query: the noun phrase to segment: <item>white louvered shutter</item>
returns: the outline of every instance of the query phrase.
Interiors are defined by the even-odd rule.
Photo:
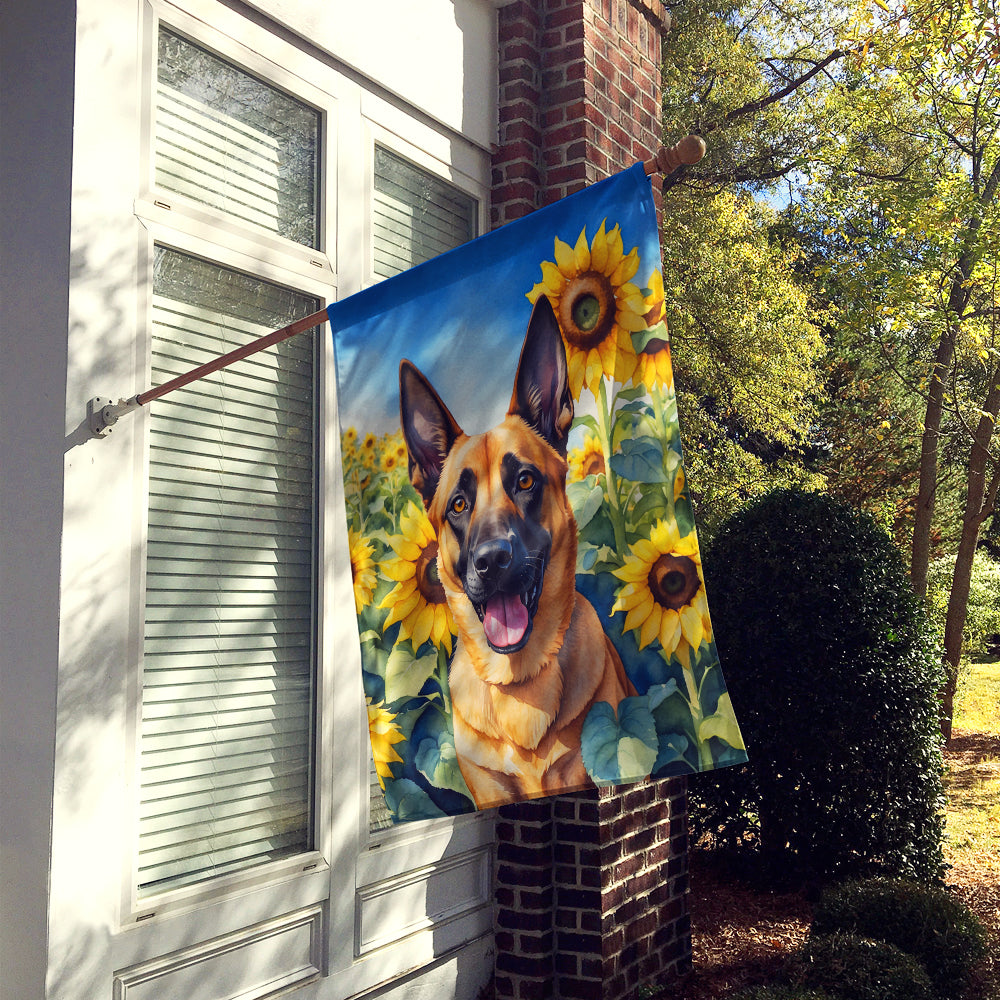
[[[149,487],[143,656],[137,885],[140,898],[313,849],[313,734],[315,726],[316,392],[315,334],[304,333],[180,389],[149,405]],[[154,147],[156,190],[175,193],[240,226],[315,246],[318,227],[319,113],[168,30],[160,28]],[[158,245],[154,254],[151,385],[157,385],[318,309],[315,297]]]
[[[380,146],[376,146],[373,211],[373,249],[374,271],[379,278],[387,278],[465,243],[477,235],[477,202],[471,196]],[[373,763],[370,770],[370,830],[374,832],[391,826],[392,822]]]
[[[477,201],[456,187],[417,167],[383,147],[375,146],[375,157],[373,238],[374,272],[380,278],[390,277],[467,242],[477,235]]]
[[[315,521],[313,336],[305,333],[179,390],[151,405],[148,534],[142,711],[139,891],[182,885],[308,849],[311,841]],[[156,385],[316,309],[315,299],[158,247],[154,272],[152,375]]]

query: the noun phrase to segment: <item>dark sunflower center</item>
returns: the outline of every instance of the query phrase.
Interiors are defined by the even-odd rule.
[[[589,455],[583,465],[582,472],[584,476],[595,474],[600,474],[605,472],[605,465],[603,455],[595,452]]]
[[[678,610],[689,604],[697,592],[700,584],[695,562],[687,556],[661,555],[651,568],[648,577],[649,589],[655,601],[663,607]]]
[[[568,343],[583,351],[591,349],[603,342],[613,328],[616,310],[616,302],[613,288],[607,276],[591,271],[579,275],[569,281],[560,298],[558,313],[559,324]]]
[[[446,602],[446,596],[438,574],[437,561],[438,545],[436,541],[428,544],[422,551],[417,561],[416,576],[418,589],[428,604],[442,604]]]

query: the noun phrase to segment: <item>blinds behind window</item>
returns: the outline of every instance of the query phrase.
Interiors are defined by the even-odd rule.
[[[172,393],[150,407],[150,468],[141,744],[140,894],[180,886],[310,848],[313,702],[314,455],[314,339],[305,333]],[[155,385],[317,309],[313,298],[159,247],[154,266],[152,381]]]
[[[159,55],[155,115],[155,159],[157,188],[177,193],[230,215],[234,218],[308,246],[317,247],[319,113],[242,70],[227,63],[162,27],[159,33]]]
[[[389,277],[467,242],[477,235],[477,202],[471,196],[381,147],[375,146],[374,220],[374,272],[380,278]],[[370,769],[370,830],[374,832],[392,826],[392,821],[373,763]]]
[[[471,196],[377,145],[375,149],[374,242],[374,272],[380,278],[389,277],[456,247],[476,236],[476,201]]]

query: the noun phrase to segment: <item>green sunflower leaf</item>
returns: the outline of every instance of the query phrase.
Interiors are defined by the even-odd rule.
[[[438,657],[436,648],[420,657],[414,657],[410,643],[397,642],[389,654],[385,666],[385,686],[388,700],[396,701],[402,698],[416,696],[429,678],[434,674],[437,667]]]
[[[727,692],[720,696],[715,713],[702,721],[698,731],[699,739],[703,742],[714,736],[736,749],[745,751],[745,745],[734,712],[730,696]]]
[[[606,497],[606,490],[601,486],[595,486],[583,482],[571,484],[567,489],[567,493],[577,525],[578,531],[586,527],[600,509]]]
[[[409,779],[402,779],[386,782],[385,795],[386,802],[396,821],[402,821],[441,817],[446,815],[415,782]]]
[[[584,722],[582,733],[582,752],[584,765],[591,777],[598,783],[639,780],[650,773],[658,753],[658,743],[655,724],[645,696],[624,698],[619,705],[617,714],[608,702],[599,702],[592,707]]]
[[[638,353],[642,352],[652,341],[661,341],[666,344],[669,343],[669,334],[665,323],[662,321],[654,325],[645,329],[633,332],[631,336],[634,350]]]
[[[436,737],[428,737],[420,741],[414,759],[417,769],[436,787],[450,789],[471,798],[468,788],[459,768],[454,742],[450,732],[442,731]]]
[[[612,470],[620,477],[631,482],[650,483],[665,483],[669,481],[669,475],[664,468],[663,453],[659,442],[650,437],[622,440],[620,452],[612,456],[610,462]]]

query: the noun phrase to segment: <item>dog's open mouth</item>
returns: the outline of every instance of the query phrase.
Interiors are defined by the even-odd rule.
[[[483,623],[485,636],[491,648],[497,653],[508,654],[520,650],[527,642],[531,632],[533,614],[537,610],[538,586],[536,582],[526,593],[515,593],[496,592],[481,605],[476,605],[477,614]]]

